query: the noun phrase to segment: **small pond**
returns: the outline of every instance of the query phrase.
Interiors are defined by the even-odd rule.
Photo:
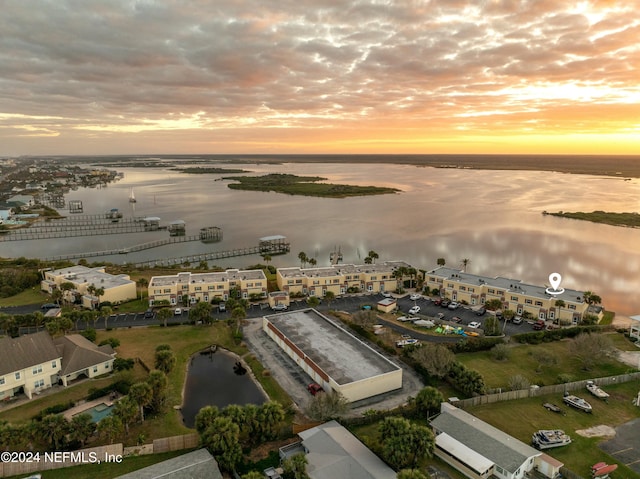
[[[225,350],[218,348],[215,352],[203,351],[192,356],[186,380],[182,410],[184,424],[193,429],[196,415],[203,406],[214,405],[221,409],[230,404],[246,405],[250,403],[258,405],[262,404],[268,400],[253,380],[251,376],[240,364],[237,356]]]

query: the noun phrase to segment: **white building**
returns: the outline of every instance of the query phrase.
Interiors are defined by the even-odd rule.
[[[336,323],[313,309],[307,309],[266,316],[263,319],[263,330],[303,370],[326,391],[338,391],[350,402],[356,401],[402,388],[402,369],[358,339]]]

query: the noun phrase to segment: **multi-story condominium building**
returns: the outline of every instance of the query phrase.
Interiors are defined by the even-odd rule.
[[[90,309],[95,308],[99,303],[106,302],[117,304],[137,298],[136,284],[127,274],[113,275],[106,273],[104,267],[91,268],[78,265],[56,270],[46,271],[44,279],[41,283],[41,290],[50,293],[57,289],[62,289],[61,285],[65,283],[71,283],[74,288],[63,291],[63,299],[73,303],[77,298],[81,298],[82,306]],[[105,291],[98,297],[92,292],[94,288]]]
[[[338,264],[326,267],[306,268],[293,267],[277,269],[277,280],[278,288],[291,294],[300,294],[323,297],[329,290],[335,295],[346,294],[350,289],[365,292],[395,291],[398,287],[398,281],[402,279],[396,271],[403,271],[399,268],[413,269],[410,265],[404,262],[394,261],[375,264],[356,265]]]
[[[545,287],[523,283],[519,280],[500,277],[489,277],[470,274],[458,269],[441,267],[434,270],[425,272],[424,285],[431,290],[438,289],[441,295],[454,301],[463,302],[472,305],[481,305],[492,299],[497,299],[501,301],[504,309],[513,310],[518,316],[528,312],[535,318],[544,320],[565,321],[575,324],[582,320],[590,305],[585,301],[583,292],[566,288],[563,293],[555,296],[548,294]]]
[[[199,273],[183,272],[173,275],[152,277],[149,283],[148,290],[149,305],[153,306],[155,302],[165,300],[172,305],[181,304],[186,295],[190,304],[200,301],[210,302],[216,299],[227,300],[232,289],[238,290],[243,298],[260,297],[267,297],[267,280],[263,270],[242,270],[232,269],[224,272],[217,272]]]

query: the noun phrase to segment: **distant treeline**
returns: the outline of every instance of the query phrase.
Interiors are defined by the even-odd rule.
[[[635,227],[640,227],[640,214],[636,213],[618,213],[599,211],[594,211],[590,213],[582,212],[550,212],[543,211],[543,215],[550,215],[560,217],[589,221],[597,223],[607,224],[616,226]]]

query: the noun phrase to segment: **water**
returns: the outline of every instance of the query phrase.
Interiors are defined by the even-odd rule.
[[[183,243],[131,254],[89,259],[119,263],[168,258],[255,245],[260,237],[279,233],[288,237],[292,244],[291,254],[272,258],[275,266],[298,265],[297,253],[303,251],[322,265],[329,264],[329,253],[339,245],[346,263],[361,263],[369,250],[376,250],[381,260],[405,260],[421,270],[435,268],[437,258],[444,257],[448,265],[457,268],[464,257],[471,260],[467,270],[475,274],[507,276],[536,284],[546,284],[551,271],[562,274],[564,288],[593,291],[602,297],[604,306],[623,315],[640,314],[640,230],[541,215],[541,211],[640,211],[640,180],[532,171],[500,171],[426,168],[407,165],[371,164],[317,164],[293,163],[278,165],[260,164],[232,165],[259,174],[282,172],[326,177],[332,182],[395,187],[403,191],[399,194],[338,199],[290,196],[274,193],[237,191],[227,188],[227,181],[215,181],[223,175],[190,175],[162,169],[118,168],[126,178],[105,188],[73,191],[66,198],[83,200],[85,214],[99,214],[117,206],[125,215],[160,216],[164,225],[179,218],[186,221],[188,234],[197,234],[201,227],[217,225],[224,229],[224,240],[218,244]],[[0,256],[48,257],[78,251],[94,251],[125,247],[166,237],[167,231],[52,240],[0,243]],[[242,267],[261,261],[259,256],[224,259],[215,263],[222,267]],[[134,205],[127,202],[132,186],[138,201]]]
[[[186,426],[192,428],[194,427],[195,417],[201,408],[210,405],[214,405],[221,409],[230,404],[244,405],[249,403],[259,405],[265,403],[266,399],[262,392],[254,382],[250,374],[237,374],[234,369],[238,357],[224,350],[219,349],[213,354],[202,355],[198,354],[192,356],[185,386],[184,399],[182,410],[183,420]]]
[[[93,422],[97,423],[101,420],[110,415],[114,406],[113,405],[109,406],[103,403],[81,412],[76,415],[85,414],[89,414]]]

